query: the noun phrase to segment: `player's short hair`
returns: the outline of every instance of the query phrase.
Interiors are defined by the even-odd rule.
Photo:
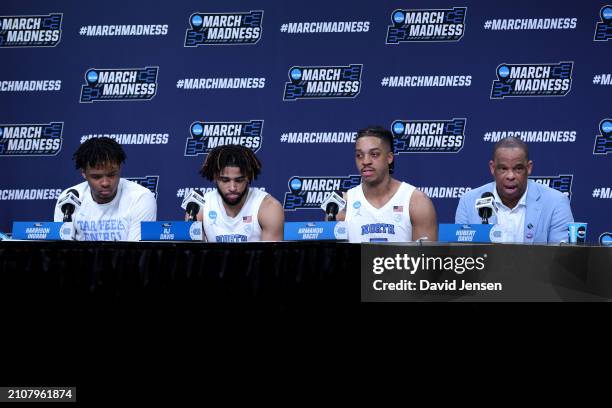
[[[111,138],[105,137],[101,137],[99,138],[92,138],[81,144],[73,155],[73,159],[75,162],[76,169],[86,170],[87,166],[94,168],[107,163],[112,164],[120,164],[124,163],[127,157],[121,145]]]
[[[214,180],[215,176],[219,175],[225,167],[238,167],[243,175],[247,177],[250,183],[261,173],[262,164],[250,148],[239,145],[224,145],[215,147],[208,153],[207,157],[202,166],[200,172],[202,176],[210,181]]]
[[[357,134],[356,141],[361,137],[370,136],[379,138],[383,140],[387,144],[389,148],[391,153],[394,153],[394,137],[390,130],[386,129],[381,126],[370,126],[359,130]],[[389,173],[393,175],[395,161],[393,160],[389,165]]]
[[[513,137],[514,136],[509,136],[499,140],[494,146],[492,154],[492,160],[495,160],[495,155],[498,149],[503,148],[518,148],[524,151],[527,160],[529,160],[529,150],[527,144],[519,138]]]

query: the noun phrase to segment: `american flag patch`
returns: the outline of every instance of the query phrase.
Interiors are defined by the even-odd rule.
[[[248,215],[250,216],[243,216],[242,220],[243,220],[244,223],[251,223],[252,221],[252,216]]]
[[[394,206],[393,209],[394,212],[403,212],[403,206]]]

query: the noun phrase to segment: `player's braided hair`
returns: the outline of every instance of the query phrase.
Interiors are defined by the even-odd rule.
[[[249,182],[253,181],[261,172],[261,163],[254,153],[250,149],[240,145],[225,145],[213,148],[209,153],[200,171],[201,175],[210,181],[214,180],[215,175],[219,175],[225,167],[238,167],[244,175],[248,178]]]
[[[79,146],[73,156],[73,160],[75,160],[75,165],[77,169],[85,170],[87,166],[94,168],[106,163],[115,164],[121,164],[125,161],[127,157],[121,145],[111,138],[105,137],[98,138],[93,138],[88,140]]]

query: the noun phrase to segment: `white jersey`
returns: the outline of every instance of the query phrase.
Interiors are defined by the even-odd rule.
[[[82,203],[80,207],[76,209],[72,217],[77,240],[96,241],[140,241],[140,221],[156,221],[157,205],[153,192],[134,182],[124,179],[120,179],[116,195],[111,202],[103,204],[96,203],[92,197],[90,188],[87,182],[81,183],[62,192],[61,197],[70,189],[76,190]],[[63,221],[63,216],[60,207],[56,204],[54,217],[54,221]]]
[[[223,205],[223,200],[219,193],[216,189],[209,192],[204,195],[205,203],[202,210],[204,231],[208,242],[236,242],[261,241],[261,227],[258,221],[258,217],[259,209],[263,200],[269,194],[256,188],[249,188],[245,202],[240,211],[235,217],[229,217]]]
[[[399,188],[390,200],[382,207],[378,209],[371,205],[364,196],[362,185],[350,189],[347,193],[346,215],[345,219],[348,229],[348,236],[349,242],[359,243],[364,242],[403,242],[412,241],[412,226],[409,211],[410,199],[415,187],[409,184],[402,182]]]

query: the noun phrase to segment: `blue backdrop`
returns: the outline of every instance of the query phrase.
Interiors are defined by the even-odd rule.
[[[254,149],[264,164],[262,175],[254,184],[264,188],[285,205],[287,221],[322,219],[318,204],[328,190],[350,187],[359,182],[353,159],[353,140],[357,129],[376,123],[393,130],[398,138],[395,176],[421,188],[433,199],[440,222],[452,222],[459,196],[466,190],[492,181],[487,165],[494,141],[511,133],[527,140],[534,163],[533,178],[569,194],[576,221],[589,222],[588,239],[595,242],[602,233],[612,231],[612,118],[612,7],[600,1],[515,1],[506,3],[477,1],[317,1],[301,2],[249,1],[178,1],[174,2],[106,1],[92,6],[81,1],[2,1],[0,41],[0,231],[9,231],[13,220],[51,220],[55,200],[62,189],[83,181],[70,158],[82,140],[108,134],[124,145],[128,158],[122,175],[139,181],[157,193],[158,220],[183,218],[180,203],[188,189],[212,187],[197,174],[209,147],[235,141]]]

